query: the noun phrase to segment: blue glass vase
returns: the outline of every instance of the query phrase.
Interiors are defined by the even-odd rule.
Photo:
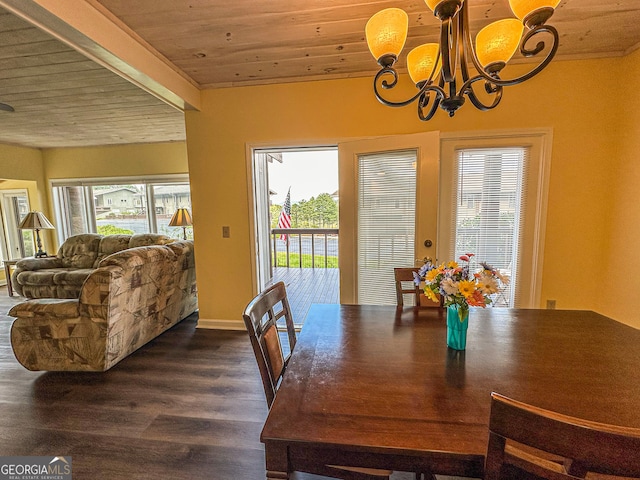
[[[456,350],[465,350],[468,325],[469,312],[469,308],[459,308],[458,305],[452,305],[447,308],[447,346]]]

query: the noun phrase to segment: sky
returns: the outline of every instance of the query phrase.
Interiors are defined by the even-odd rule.
[[[316,197],[322,193],[332,194],[338,190],[338,155],[337,150],[322,150],[314,151],[283,152],[283,163],[275,162],[268,164],[269,178],[269,188],[278,194],[272,196],[272,203],[281,205],[284,201],[289,187],[291,187],[291,204],[295,203],[301,200],[309,200],[312,196]]]

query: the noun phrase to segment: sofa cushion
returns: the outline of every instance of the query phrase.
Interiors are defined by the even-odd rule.
[[[144,246],[157,245],[163,245],[171,243],[176,240],[161,234],[146,233],[144,234],[138,234],[132,235],[129,244],[129,248]]]
[[[72,285],[81,286],[89,275],[95,269],[60,269],[53,277],[53,283],[56,285]]]
[[[109,235],[102,238],[99,244],[98,253],[97,257],[94,262],[93,268],[97,268],[101,260],[107,256],[125,249],[129,247],[129,243],[132,235],[121,235]]]
[[[28,270],[17,273],[16,278],[17,282],[21,285],[53,285],[54,283],[53,277],[62,270],[58,268],[53,269]]]
[[[82,234],[68,238],[62,245],[57,256],[61,259],[63,267],[70,268],[92,268],[97,257],[98,253],[100,240],[104,237],[100,235],[94,234]]]

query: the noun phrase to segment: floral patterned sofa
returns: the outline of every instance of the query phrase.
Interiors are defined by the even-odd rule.
[[[99,267],[90,272],[82,286],[77,299],[63,299],[45,298],[28,300],[12,307],[8,314],[16,318],[11,329],[11,342],[16,359],[29,370],[68,371],[106,371],[128,355],[195,311],[197,307],[196,284],[193,241],[188,240],[162,245],[130,248],[111,255],[101,261]]]
[[[164,235],[156,234],[115,235],[104,236],[95,234],[80,234],[68,238],[61,246],[56,257],[40,258],[26,258],[17,262],[12,278],[12,286],[18,294],[27,298],[78,298],[82,284],[92,271],[96,269],[104,258],[111,254],[130,248],[142,246],[167,244],[176,240]]]

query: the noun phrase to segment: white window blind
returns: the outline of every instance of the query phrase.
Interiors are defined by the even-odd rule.
[[[454,242],[451,248],[456,258],[465,253],[474,253],[478,262],[483,261],[488,263],[510,277],[510,285],[494,299],[494,306],[512,307],[518,304],[516,299],[520,253],[523,240],[523,230],[521,226],[526,208],[526,198],[524,174],[527,170],[528,148],[519,147],[515,148],[486,148],[457,150],[454,196],[455,208],[455,220],[451,226],[456,230],[450,237]]]
[[[362,155],[358,155],[358,214],[357,247],[358,251],[357,266],[357,298],[359,304],[396,304],[393,268],[403,266],[413,266],[415,257],[416,166],[417,162],[417,151],[409,150]]]

